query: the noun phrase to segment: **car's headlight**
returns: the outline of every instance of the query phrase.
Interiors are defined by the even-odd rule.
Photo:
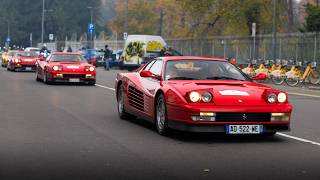
[[[94,67],[90,67],[89,70],[90,71],[94,71],[96,69]]]
[[[275,103],[277,100],[277,95],[273,93],[269,94],[267,97],[267,101],[270,103]]]
[[[278,102],[283,103],[287,100],[286,94],[282,92],[278,94],[277,98]]]
[[[203,102],[210,102],[212,99],[212,94],[210,92],[207,92],[203,93],[201,98]]]
[[[55,66],[52,67],[53,70],[56,71],[60,70],[60,67],[55,65]]]
[[[21,61],[18,59],[13,60],[16,62],[14,63],[19,63]]]
[[[191,92],[189,95],[189,97],[190,101],[194,102],[198,102],[199,101],[201,97],[199,93],[197,92]]]

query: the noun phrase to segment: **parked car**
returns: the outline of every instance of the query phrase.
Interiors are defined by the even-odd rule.
[[[126,40],[125,43],[120,65],[122,69],[123,68],[131,70],[137,68],[143,64],[149,62],[151,58],[152,59],[161,55],[160,54],[161,49],[167,45],[163,38],[161,36],[143,35],[129,35]]]
[[[266,85],[255,83],[254,80],[263,80],[267,76],[257,76],[250,78],[242,73],[238,68],[223,59],[199,57],[188,57],[171,56],[158,58],[141,67],[137,71],[126,73],[118,73],[115,82],[117,104],[119,117],[123,119],[139,117],[149,120],[155,124],[158,133],[165,136],[171,128],[185,131],[200,132],[222,132],[228,134],[250,134],[273,135],[278,131],[289,131],[292,106],[289,102],[287,93]]]

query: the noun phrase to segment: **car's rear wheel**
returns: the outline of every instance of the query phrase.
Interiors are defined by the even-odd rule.
[[[157,131],[159,134],[164,136],[168,134],[169,130],[167,117],[166,104],[164,95],[160,94],[157,99],[156,108],[156,127]]]
[[[118,114],[120,118],[125,120],[131,118],[129,117],[134,117],[125,111],[124,102],[123,87],[124,86],[120,85],[117,91],[117,104]]]

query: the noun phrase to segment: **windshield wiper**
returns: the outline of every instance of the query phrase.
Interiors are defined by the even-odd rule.
[[[198,80],[198,79],[187,77],[173,77],[171,78],[167,79],[169,80]]]
[[[213,77],[208,77],[205,79],[214,80],[236,80],[243,81],[243,80],[230,77],[224,76],[215,76]]]

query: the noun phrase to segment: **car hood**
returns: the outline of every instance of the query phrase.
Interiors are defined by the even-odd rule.
[[[36,57],[22,57],[20,58],[22,62],[29,63],[34,63],[38,60],[37,59]]]
[[[172,89],[179,92],[182,96],[187,98],[187,94],[192,91],[203,92],[210,92],[214,95],[213,101],[215,105],[226,106],[233,106],[237,105],[246,106],[257,106],[266,105],[266,102],[263,97],[265,90],[272,88],[270,87],[252,82],[248,81],[239,81],[227,80],[229,81],[221,80],[211,80],[184,82],[186,81],[180,81],[167,81],[168,86]]]

